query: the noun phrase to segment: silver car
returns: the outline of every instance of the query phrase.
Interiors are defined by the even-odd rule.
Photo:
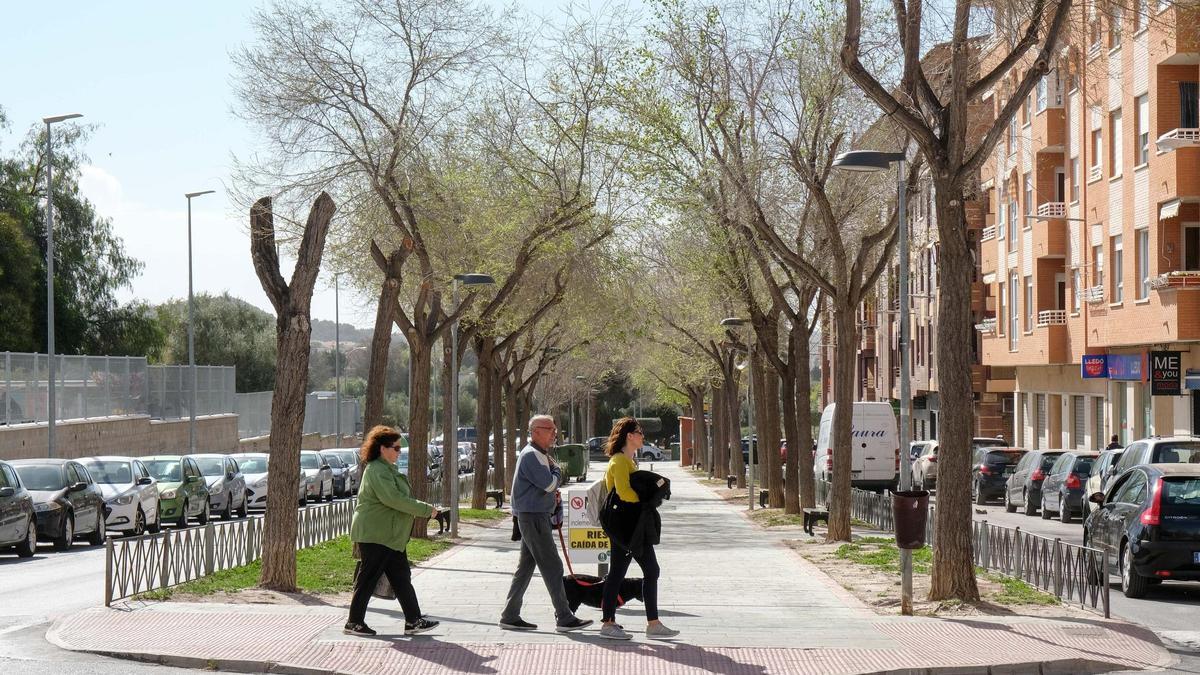
[[[306,479],[307,497],[318,501],[332,501],[334,497],[334,485],[332,468],[324,461],[318,451],[300,451],[300,467]]]
[[[106,523],[106,530],[117,531],[139,536],[148,531],[154,534],[160,530],[161,523],[157,482],[140,460],[131,457],[117,456],[88,457],[79,460],[93,477],[110,510]]]
[[[246,490],[246,481],[237,463],[230,456],[222,454],[196,454],[191,456],[196,462],[209,488],[210,511],[220,515],[226,520],[233,519],[235,512],[240,517],[247,517],[248,496]]]
[[[350,467],[335,453],[328,451],[321,451],[320,453],[323,463],[328,465],[332,471],[333,479],[333,493],[335,497],[350,497],[352,490],[352,480],[350,474]]]
[[[322,451],[323,456],[336,456],[346,468],[346,486],[343,496],[348,496],[352,494],[357,494],[361,481],[361,467],[359,461],[359,450],[355,448],[340,448]],[[332,462],[330,468],[334,468]]]
[[[230,456],[239,464],[246,482],[247,503],[249,508],[256,509],[265,509],[267,502],[269,455],[265,453],[243,453]],[[303,505],[307,502],[307,483],[304,473],[300,472],[297,476],[296,487],[296,497],[298,504]]]
[[[939,445],[936,441],[929,440],[925,441],[914,442],[912,446],[919,446],[919,452],[912,461],[912,483],[913,489],[922,490],[930,490],[936,486],[937,472],[937,461]]]

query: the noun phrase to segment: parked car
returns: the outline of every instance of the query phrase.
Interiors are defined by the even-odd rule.
[[[604,455],[604,445],[608,438],[604,436],[591,437],[587,441],[588,455],[590,461],[607,461],[608,457]]]
[[[1013,513],[1021,506],[1025,515],[1031,516],[1037,514],[1041,504],[1041,488],[1048,471],[1062,454],[1064,450],[1034,450],[1025,454],[1017,464],[1006,482],[1005,501],[1006,512]]]
[[[458,467],[459,473],[471,473],[474,469],[474,465],[476,448],[475,443],[464,441],[458,444],[459,459],[458,460]]]
[[[159,507],[163,522],[171,522],[181,528],[187,527],[190,518],[195,517],[200,526],[207,524],[210,517],[210,503],[207,483],[194,459],[177,455],[160,455],[140,458],[142,462],[158,482],[159,494]]]
[[[334,497],[348,497],[352,494],[353,486],[353,480],[350,474],[350,466],[346,464],[338,454],[330,451],[322,451],[320,454],[322,461],[329,466],[332,472],[333,480],[333,486],[332,488]]]
[[[890,403],[880,402],[853,402],[852,407],[851,486],[868,489],[895,488],[899,480],[900,449],[896,418]],[[820,422],[814,471],[817,480],[830,481],[833,474],[832,427],[836,404],[830,404],[823,410]]]
[[[229,456],[238,463],[246,483],[248,508],[266,509],[269,463],[269,455],[265,453],[242,453]],[[306,503],[307,491],[307,484],[303,472],[298,472],[297,477],[297,485],[296,494],[297,502],[302,506]]]
[[[211,512],[218,513],[225,520],[231,520],[236,512],[237,516],[243,518],[247,516],[248,498],[245,479],[237,463],[229,455],[208,453],[189,455],[200,469],[208,486]]]
[[[10,462],[33,499],[37,521],[39,538],[52,541],[56,550],[67,550],[78,535],[88,534],[88,543],[94,545],[102,544],[106,535],[105,522],[108,508],[101,492],[84,466],[75,460],[53,459],[23,459]]]
[[[1147,464],[1200,463],[1200,437],[1192,436],[1172,436],[1170,437],[1153,437],[1136,441],[1127,446],[1105,484],[1104,493],[1123,472],[1136,465]]]
[[[333,485],[333,472],[331,467],[323,461],[319,452],[315,451],[301,451],[300,456],[300,467],[306,478],[307,497],[319,501],[332,501],[334,496]]]
[[[936,486],[937,470],[937,454],[939,445],[937,441],[927,440],[912,443],[911,446],[919,446],[919,455],[913,460],[912,469],[912,484],[914,489],[921,490],[930,490]]]
[[[1110,568],[1105,574],[1115,571],[1121,576],[1122,589],[1128,598],[1145,597],[1149,586],[1168,580],[1200,580],[1200,464],[1152,464],[1135,466],[1118,476],[1107,491],[1089,496],[1099,507],[1084,523],[1084,544],[1107,551]]]
[[[911,441],[909,447],[909,459],[915,463],[917,459],[928,444],[937,442],[936,441],[926,440],[922,440],[918,441]]]
[[[161,526],[161,515],[159,511],[159,489],[156,481],[139,459],[120,456],[88,457],[80,460],[96,482],[109,508],[109,515],[106,521],[106,529],[139,536],[148,530],[153,533],[158,532]]]
[[[1043,519],[1048,519],[1056,513],[1062,523],[1069,523],[1075,514],[1085,515],[1085,488],[1091,469],[1099,454],[1095,451],[1078,450],[1063,453],[1048,471],[1041,489],[1041,514]]]
[[[667,456],[662,449],[646,443],[638,452],[638,457],[647,461],[665,461]]]
[[[348,469],[349,473],[349,491],[345,494],[357,494],[361,481],[361,470],[359,452],[359,448],[339,448],[324,451],[325,454],[329,454],[337,456]]]
[[[12,466],[6,462],[0,461],[0,549],[13,546],[18,556],[25,558],[33,556],[36,550],[38,539],[37,519],[32,495],[25,488],[18,474]]]
[[[1081,520],[1086,521],[1087,517],[1099,507],[1087,497],[1098,492],[1102,492],[1124,451],[1124,447],[1108,450],[1102,450],[1091,466],[1084,490],[1084,513]]]
[[[1026,450],[1015,448],[981,447],[974,451],[972,470],[972,490],[973,502],[977,505],[983,505],[989,500],[1005,495],[1007,480],[1024,454]]]
[[[1008,442],[1001,438],[991,437],[974,437],[972,440],[972,448],[976,450],[982,448],[1004,448],[1009,447]]]

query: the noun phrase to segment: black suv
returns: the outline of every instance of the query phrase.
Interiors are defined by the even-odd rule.
[[[1043,482],[1052,466],[1064,452],[1063,450],[1033,450],[1022,457],[1007,480],[1005,494],[1005,506],[1007,512],[1015,512],[1019,506],[1023,507],[1024,514],[1031,516],[1037,514],[1041,504],[1041,490]]]
[[[979,447],[974,450],[972,473],[972,493],[974,504],[983,505],[988,499],[1001,497],[1005,492],[1006,481],[1025,452],[1019,448]]]

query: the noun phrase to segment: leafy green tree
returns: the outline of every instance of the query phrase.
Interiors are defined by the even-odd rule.
[[[275,381],[276,345],[273,316],[245,301],[225,293],[221,295],[200,294],[195,297],[195,358],[198,365],[232,365],[236,367],[236,387],[239,392],[265,391],[273,389]],[[162,304],[157,309],[158,318],[165,330],[166,338],[162,358],[165,364],[188,364],[187,318],[188,308],[186,298]]]
[[[32,241],[27,237],[20,223],[12,214],[0,212],[0,308],[0,350],[30,352],[37,348],[35,324],[36,304],[31,290],[37,287],[34,271],[40,266]]]

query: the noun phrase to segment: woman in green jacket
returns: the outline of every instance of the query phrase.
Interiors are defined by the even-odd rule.
[[[401,453],[401,435],[391,427],[377,426],[370,431],[360,451],[360,462],[364,465],[356,510],[351,524],[351,540],[357,544],[361,553],[361,568],[357,577],[348,620],[343,633],[370,637],[377,633],[364,623],[368,601],[381,575],[386,575],[398,598],[405,616],[405,635],[425,632],[437,626],[438,622],[423,618],[411,579],[411,572],[406,550],[414,519],[436,517],[437,509],[412,497],[407,477],[397,469],[396,463]]]

